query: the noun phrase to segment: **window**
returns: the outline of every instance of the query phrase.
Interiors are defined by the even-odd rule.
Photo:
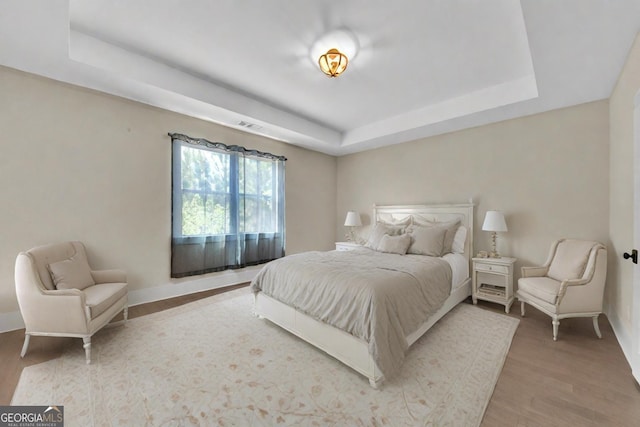
[[[285,158],[237,146],[231,146],[171,133],[173,149],[172,252],[171,277],[181,277],[259,264],[284,256],[284,172]]]

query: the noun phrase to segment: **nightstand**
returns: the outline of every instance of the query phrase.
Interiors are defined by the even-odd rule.
[[[354,242],[335,242],[335,246],[336,250],[341,251],[349,251],[358,248],[363,246],[359,244]]]
[[[512,304],[514,300],[513,283],[513,271],[516,258],[504,257],[499,258],[472,258],[473,263],[472,282],[472,299],[474,304],[477,304],[477,299],[498,303],[505,306],[505,312],[509,313]]]

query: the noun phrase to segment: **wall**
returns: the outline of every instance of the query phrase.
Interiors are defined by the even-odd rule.
[[[633,285],[633,264],[623,259],[622,254],[634,247],[633,234],[634,219],[633,215],[634,145],[634,126],[633,119],[634,97],[640,89],[640,33],[636,38],[625,64],[610,98],[610,183],[609,192],[611,244],[610,248],[607,290],[608,294],[608,315],[623,349],[628,358],[631,350]]]
[[[286,156],[286,253],[333,248],[336,204],[336,158],[116,97],[0,67],[0,127],[3,139],[0,172],[2,200],[0,208],[0,329],[15,316],[18,309],[13,280],[14,263],[17,253],[37,245],[69,240],[81,240],[86,244],[90,261],[94,268],[121,268],[127,271],[134,299],[145,299],[157,288],[156,296],[160,297],[210,287],[213,282],[218,286],[239,276],[231,273],[219,273],[188,279],[174,280],[169,277],[171,217],[171,145],[167,132],[177,132],[221,142],[241,145]]]
[[[545,261],[551,242],[560,237],[593,239],[608,243],[609,205],[608,102],[604,100],[511,120],[342,157],[338,159],[337,236],[344,235],[343,221],[347,210],[358,210],[370,222],[372,204],[454,203],[466,202],[471,196],[476,204],[474,243],[476,251],[490,249],[490,234],[481,230],[485,212],[494,209],[504,211],[509,231],[498,236],[498,252],[519,258],[515,268],[519,277],[521,265],[539,265]],[[367,234],[367,228],[363,226],[362,233]]]

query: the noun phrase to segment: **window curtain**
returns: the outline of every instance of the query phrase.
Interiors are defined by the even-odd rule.
[[[171,277],[177,278],[261,264],[285,256],[285,157],[233,145],[192,138],[182,134],[170,133],[172,140],[172,236]]]

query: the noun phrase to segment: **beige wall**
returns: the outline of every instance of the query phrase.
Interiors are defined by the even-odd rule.
[[[237,144],[286,156],[286,203],[287,253],[331,248],[334,242],[336,202],[336,158],[138,103],[0,67],[0,128],[2,132],[2,153],[0,157],[0,186],[2,197],[0,208],[0,314],[17,310],[13,276],[15,258],[19,251],[38,245],[67,240],[81,240],[87,245],[90,261],[95,268],[121,268],[127,270],[132,290],[181,282],[169,278],[171,192],[170,132],[179,132],[229,144]]]
[[[633,120],[634,98],[640,89],[640,33],[636,38],[610,99],[610,185],[609,189],[611,250],[609,256],[608,295],[610,318],[623,345],[630,350],[631,326],[631,315],[633,296],[632,264],[622,258],[622,254],[634,247],[633,236],[633,191],[634,167],[633,163],[634,149],[634,125]]]
[[[128,270],[133,290],[179,282],[169,278],[170,238],[170,145],[166,132],[175,131],[232,144],[239,144],[287,156],[287,253],[332,248],[334,240],[344,239],[343,217],[348,209],[359,210],[367,223],[373,203],[436,203],[465,202],[472,196],[476,205],[475,251],[490,248],[489,234],[479,230],[486,210],[499,209],[506,213],[509,232],[499,237],[499,251],[519,258],[518,266],[543,262],[551,240],[563,236],[598,239],[611,246],[608,296],[613,309],[628,326],[631,306],[630,265],[617,263],[618,255],[632,246],[631,233],[623,226],[632,222],[632,100],[640,84],[640,44],[637,40],[610,101],[601,101],[346,156],[335,158],[130,101],[0,67],[0,125],[4,139],[0,166],[3,200],[0,211],[0,314],[17,310],[13,281],[13,265],[17,252],[36,245],[75,238],[86,242],[94,267],[119,267]]]
[[[337,235],[342,236],[345,211],[353,209],[370,218],[372,204],[454,203],[465,202],[472,196],[476,205],[474,251],[490,249],[490,233],[480,231],[486,210],[498,209],[505,213],[509,231],[498,237],[498,252],[519,258],[517,265],[517,276],[522,265],[535,265],[545,261],[552,240],[562,237],[593,239],[608,243],[609,211],[609,195],[608,104],[605,100],[484,126],[338,158]]]

